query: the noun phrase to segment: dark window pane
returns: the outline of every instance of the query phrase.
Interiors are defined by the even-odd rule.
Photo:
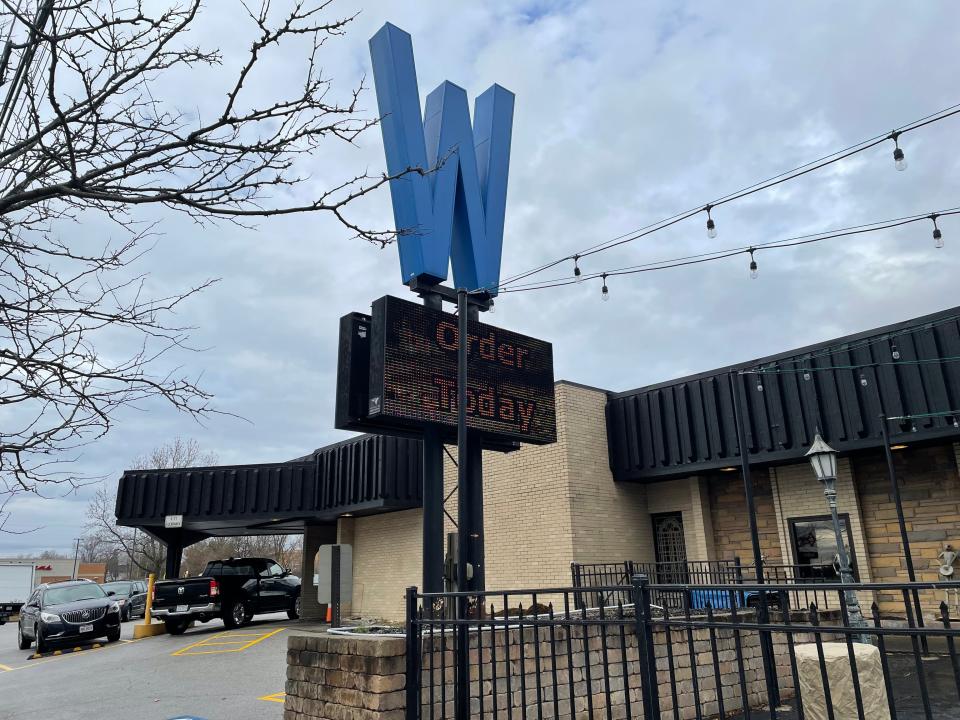
[[[832,519],[828,516],[794,521],[792,525],[794,550],[800,579],[821,579],[831,582],[839,580],[839,554]],[[854,571],[855,565],[846,518],[840,517],[840,525],[846,551]]]

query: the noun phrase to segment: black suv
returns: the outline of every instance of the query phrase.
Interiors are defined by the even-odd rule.
[[[104,591],[98,584],[87,581],[66,581],[38,586],[21,610],[18,628],[18,643],[21,650],[28,649],[34,641],[38,653],[46,652],[51,643],[85,641],[105,636],[110,643],[121,639],[120,606],[111,593]]]
[[[100,584],[102,588],[108,593],[112,592],[121,609],[121,620],[125,622],[136,617],[143,617],[145,613],[147,582],[140,580],[114,581]]]

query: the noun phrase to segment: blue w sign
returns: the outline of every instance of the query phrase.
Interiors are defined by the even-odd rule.
[[[422,117],[411,36],[388,22],[369,41],[388,172],[395,176],[415,167],[425,172],[411,172],[391,181],[391,194],[398,239],[402,279],[407,284],[418,278],[432,283],[445,281],[452,264],[455,287],[471,290],[487,288],[494,296],[499,282],[514,102],[514,94],[498,85],[493,85],[476,99],[472,126],[465,89],[445,81],[428,95]]]

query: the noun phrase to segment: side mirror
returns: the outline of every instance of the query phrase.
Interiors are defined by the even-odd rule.
[[[112,597],[116,595],[116,592],[114,591],[107,591],[107,595],[108,597]]]

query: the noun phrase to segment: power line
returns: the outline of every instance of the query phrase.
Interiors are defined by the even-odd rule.
[[[942,217],[946,217],[960,214],[960,206],[942,210],[907,216],[834,230],[724,249],[642,264],[604,270],[587,274],[582,273],[503,288],[502,293],[532,291],[581,283],[587,280],[602,278],[606,287],[606,278],[668,269],[717,261],[744,254],[751,255],[751,271],[756,272],[755,255],[762,251],[795,247],[833,239],[875,232]]]
[[[674,225],[704,212],[708,213],[708,232],[715,236],[715,225],[710,213],[714,208],[731,202],[802,176],[877,146],[889,140],[895,143],[895,159],[898,169],[904,169],[906,165],[903,151],[899,146],[899,138],[904,134],[951,117],[960,113],[960,102],[915,120],[888,133],[879,134],[843,149],[731,192],[712,201],[679,213],[542,265],[509,277],[501,282],[498,287],[502,289],[511,284],[571,260],[575,262],[585,257],[629,243]],[[480,291],[492,289],[483,287]]]

